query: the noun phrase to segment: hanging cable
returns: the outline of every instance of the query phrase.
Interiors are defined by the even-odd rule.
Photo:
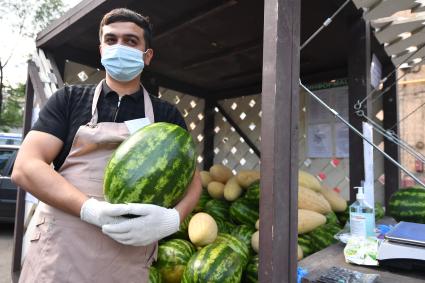
[[[406,59],[394,68],[387,76],[380,80],[380,82],[377,87],[376,87],[366,95],[366,97],[360,101],[357,101],[356,106],[355,104],[355,109],[359,109],[363,107],[363,105],[366,101],[369,98],[378,91],[379,91],[379,86],[387,81],[389,77],[396,73],[401,66],[405,63],[411,59],[421,50],[425,47],[425,45],[422,45],[418,47],[416,51],[412,52]],[[407,75],[405,74],[404,74],[396,80],[393,84],[393,85],[397,83],[400,79]],[[419,61],[418,63],[414,63],[412,66],[419,64]],[[385,92],[386,92],[390,89],[387,88]]]
[[[425,105],[425,103],[422,104],[414,110],[411,112],[406,116],[402,119],[396,123],[391,127],[389,128],[392,129],[406,119],[412,115],[421,108]]]
[[[401,139],[396,135],[394,131],[390,130],[386,130],[380,125],[365,115],[363,113],[362,117],[369,122],[372,126],[374,130],[395,144],[409,153],[417,159],[424,163],[425,163],[425,156],[420,153],[413,148],[407,143]]]
[[[342,10],[347,4],[351,2],[351,0],[348,0],[344,3],[343,3],[331,17],[326,19],[323,23],[321,27],[315,32],[301,45],[300,50],[300,51],[308,45],[322,30],[331,24],[333,20]]]
[[[358,130],[354,127],[347,121],[341,116],[339,114],[337,111],[330,107],[309,89],[304,85],[302,83],[300,78],[299,82],[300,86],[312,97],[323,106],[337,118],[341,121],[346,125],[354,132],[373,147],[373,148],[377,150],[392,163],[403,171],[413,179],[420,185],[425,187],[425,184],[419,179],[410,172],[399,163],[373,143],[373,141],[371,141],[367,138]]]

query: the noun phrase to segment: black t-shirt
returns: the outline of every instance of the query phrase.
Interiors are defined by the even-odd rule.
[[[39,114],[39,118],[31,129],[52,134],[64,142],[64,145],[61,151],[54,161],[55,170],[59,169],[68,155],[70,151],[74,137],[79,127],[88,123],[91,119],[91,108],[96,85],[70,85],[60,89],[51,96]],[[97,106],[98,116],[98,122],[114,122],[121,123],[128,120],[136,119],[145,117],[144,108],[144,98],[142,89],[135,93],[123,96],[118,109],[118,94],[110,89],[104,81]],[[167,122],[175,124],[187,129],[183,117],[175,107],[169,103],[154,96],[150,95],[154,114],[155,122]]]

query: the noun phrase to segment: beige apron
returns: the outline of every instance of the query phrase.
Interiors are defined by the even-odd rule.
[[[36,225],[24,263],[19,282],[43,283],[54,282],[103,282],[135,282],[139,283],[148,282],[148,269],[152,261],[156,258],[157,248],[157,243],[144,247],[139,247],[123,245],[103,234],[100,228],[82,221],[77,217],[40,202],[35,213]],[[89,124],[80,127],[76,134],[69,154],[64,163],[58,172],[73,185],[88,196],[103,200],[103,181],[104,169],[111,155],[121,142],[130,135],[125,123],[104,122],[97,123],[98,117],[96,105],[101,91],[102,81],[96,88],[92,105],[92,118]],[[145,89],[144,92],[145,116],[154,122],[152,103]]]

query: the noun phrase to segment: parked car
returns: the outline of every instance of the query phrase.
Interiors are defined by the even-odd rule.
[[[0,133],[0,145],[20,145],[22,141],[22,135],[17,133]]]
[[[14,222],[15,216],[16,205],[17,195],[17,186],[11,182],[11,175],[13,167],[14,162],[20,145],[0,145],[0,222]]]

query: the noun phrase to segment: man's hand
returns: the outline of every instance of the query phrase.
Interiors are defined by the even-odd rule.
[[[128,208],[129,208],[127,204],[111,204],[107,202],[103,201],[99,201],[93,198],[91,198],[84,202],[81,208],[80,214],[80,218],[84,221],[97,226],[101,227],[106,224],[119,223],[127,220],[128,219],[121,216],[128,214]]]
[[[178,211],[175,209],[170,209],[159,206],[148,204],[132,204],[128,204],[128,213],[141,216],[116,224],[103,225],[102,228],[103,233],[120,243],[127,245],[140,246],[145,246],[150,244],[174,233],[178,231],[180,223],[180,217]]]

